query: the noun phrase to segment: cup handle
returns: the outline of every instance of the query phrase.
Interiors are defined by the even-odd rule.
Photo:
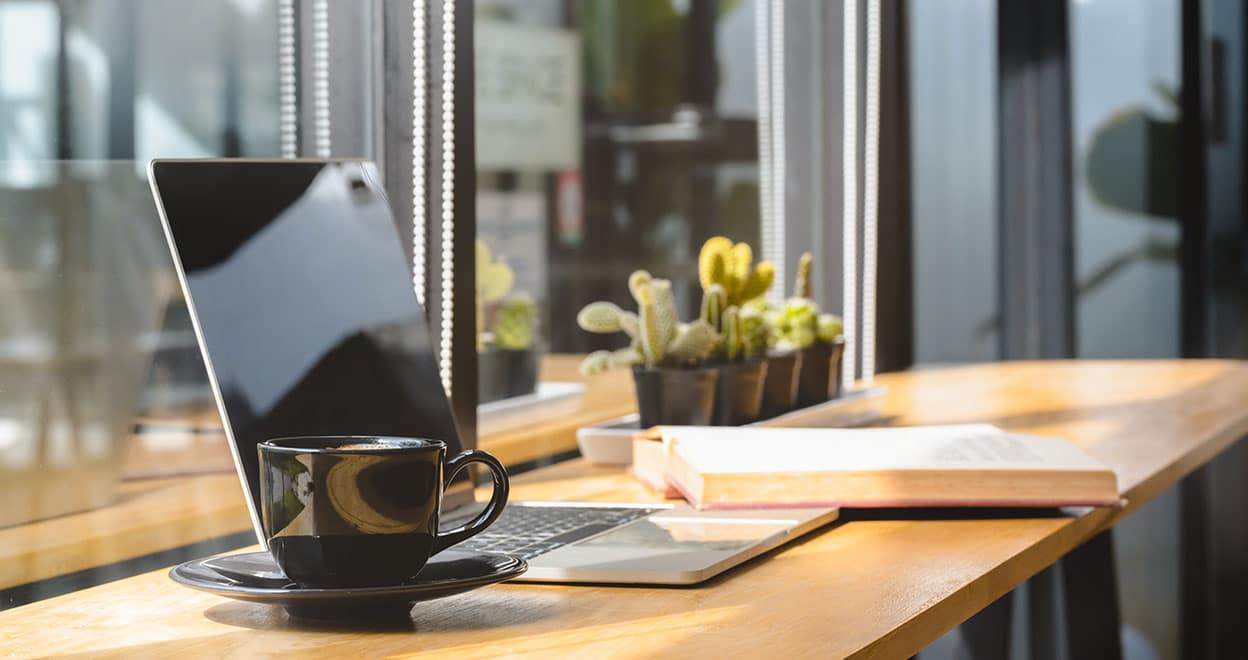
[[[431,554],[435,554],[451,546],[461,542],[482,531],[495,521],[502,512],[507,502],[509,494],[509,484],[507,472],[501,462],[491,454],[478,450],[467,450],[449,459],[446,464],[447,472],[445,482],[448,486],[457,474],[471,463],[482,463],[491,470],[493,481],[493,491],[490,501],[477,517],[463,525],[443,533],[438,533],[434,540]]]

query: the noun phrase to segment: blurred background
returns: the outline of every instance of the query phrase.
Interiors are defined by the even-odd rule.
[[[881,33],[878,306],[874,324],[878,372],[1003,359],[1248,357],[1248,235],[1244,202],[1248,10],[1235,0],[883,0]],[[382,165],[400,227],[413,231],[411,2],[292,0],[0,0],[0,428],[0,492],[18,513],[0,526],[109,503],[117,479],[229,469],[207,380],[146,183],[146,161],[155,157],[362,157]],[[696,257],[703,240],[719,234],[754,245],[756,254],[776,261],[789,288],[798,254],[815,254],[815,297],[826,310],[842,310],[843,27],[840,2],[749,0],[460,0],[456,35],[471,46],[471,95],[455,144],[474,144],[472,203],[456,210],[456,230],[475,237],[475,299],[476,333],[475,390],[481,425],[502,424],[517,400],[540,406],[583,394],[543,358],[620,346],[620,339],[579,331],[574,314],[591,300],[628,301],[626,276],[638,267],[673,280],[682,317],[697,306]],[[1244,568],[1232,560],[1246,549],[1245,451],[1234,450],[1121,524],[1116,548],[1129,658],[1220,657],[1219,650],[1244,647]],[[947,658],[959,648],[955,632],[923,655]],[[438,165],[438,131],[429,131],[429,164]]]

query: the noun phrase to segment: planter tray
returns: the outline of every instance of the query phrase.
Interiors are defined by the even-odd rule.
[[[575,412],[585,391],[585,384],[570,382],[539,382],[536,391],[531,394],[494,401],[479,405],[477,411],[478,433],[484,435],[501,432],[514,428],[531,425],[545,419],[567,415]]]
[[[748,426],[783,427],[848,427],[864,425],[879,419],[882,415],[882,403],[886,388],[881,386],[850,389],[841,396],[823,403],[795,410],[773,418],[753,423]],[[598,464],[627,465],[632,463],[632,439],[641,430],[638,414],[631,414],[596,425],[578,429],[577,436],[579,449],[588,462]]]

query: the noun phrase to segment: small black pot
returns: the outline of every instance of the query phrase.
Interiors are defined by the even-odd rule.
[[[830,361],[830,378],[828,392],[828,399],[834,399],[840,396],[842,388],[842,380],[841,376],[842,368],[842,362],[845,346],[845,339],[839,336],[832,344],[832,353]]]
[[[818,342],[810,347],[801,350],[802,362],[800,370],[797,403],[798,407],[806,407],[821,404],[838,396],[840,392],[840,365],[844,347],[844,338],[838,338],[834,343]]]
[[[799,375],[802,357],[797,351],[769,355],[767,359],[767,368],[764,381],[760,418],[769,419],[786,413],[796,408]]]
[[[711,367],[687,368],[653,368],[635,367],[633,371],[641,428],[647,428],[657,425],[710,425],[715,399],[715,388],[718,377],[718,369]]]
[[[719,374],[716,386],[713,418],[711,423],[718,426],[732,426],[748,424],[758,420],[761,409],[764,383],[768,367],[767,361],[761,359],[742,362],[718,364]]]
[[[482,403],[531,394],[536,391],[538,372],[538,351],[534,348],[519,350],[490,347],[478,354],[478,403]]]

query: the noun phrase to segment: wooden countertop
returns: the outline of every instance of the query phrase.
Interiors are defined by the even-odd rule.
[[[238,479],[231,473],[123,482],[117,504],[96,510],[56,517],[30,524],[0,528],[0,589],[28,583],[224,536],[247,529],[250,525]]]
[[[636,412],[631,375],[622,369],[587,378],[577,371],[582,356],[562,354],[543,355],[539,377],[542,382],[582,383],[586,389],[583,395],[566,405],[514,415],[510,423],[503,423],[480,437],[480,447],[493,453],[509,466],[564,453],[576,448],[576,430],[581,427]],[[175,416],[138,420],[150,429],[134,440],[126,458],[125,475],[129,479],[213,472],[233,472],[233,465],[215,406],[205,409],[180,412]]]
[[[576,431],[582,427],[636,412],[636,405],[631,374],[625,370],[616,370],[590,377],[582,376],[578,370],[582,355],[555,354],[544,356],[539,377],[542,382],[579,382],[586,386],[585,392],[570,410],[561,408],[555,413],[537,417],[531,422],[513,426],[501,431],[482,435],[479,444],[481,448],[492,453],[507,465],[514,465],[564,453],[577,448]]]
[[[326,655],[419,655],[453,651],[457,658],[521,654],[583,654],[589,657],[667,655],[732,656],[904,657],[912,654],[1213,457],[1248,432],[1248,365],[1217,361],[1004,363],[887,375],[878,380],[890,388],[884,411],[895,424],[989,422],[1011,430],[1062,436],[1079,443],[1115,469],[1128,504],[1121,510],[1098,509],[1074,518],[861,520],[836,524],[696,588],[642,588],[505,584],[415,607],[410,627],[364,631],[291,622],[282,610],[193,592],[171,582],[162,570],[0,613],[0,653],[87,654],[92,656],[171,655],[253,655],[296,652]],[[513,496],[528,499],[642,500],[654,497],[618,469],[593,467],[577,459],[518,477]]]
[[[142,420],[154,430],[135,437],[125,463],[126,482],[122,483],[116,505],[0,529],[0,590],[151,554],[247,530],[251,525],[224,435],[210,432],[220,419],[214,410],[188,416],[185,429],[168,419]],[[630,374],[620,371],[587,378],[577,373],[578,356],[554,355],[544,357],[541,378],[546,381],[583,382],[587,392],[570,408],[482,438],[482,446],[510,466],[575,449],[577,428],[635,411]]]

